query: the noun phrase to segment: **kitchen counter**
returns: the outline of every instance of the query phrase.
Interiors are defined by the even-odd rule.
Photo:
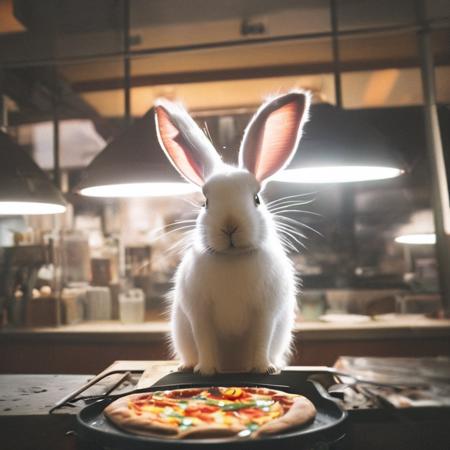
[[[138,324],[122,324],[118,322],[86,322],[75,325],[57,327],[10,329],[5,328],[0,331],[0,372],[41,373],[95,373],[108,365],[110,361],[120,359],[146,359],[163,360],[171,358],[168,343],[169,323],[160,320]],[[406,317],[389,320],[373,320],[363,323],[342,323],[298,322],[295,331],[295,343],[296,349],[292,363],[306,365],[331,365],[340,355],[357,356],[361,355],[374,356],[429,356],[450,355],[450,320]]]
[[[381,335],[386,338],[407,337],[439,337],[450,336],[450,319],[432,319],[424,317],[416,317],[412,318],[410,316],[403,318],[399,317],[388,320],[372,320],[360,323],[344,322],[337,323],[321,322],[296,322],[295,334],[303,340],[313,339],[326,340],[334,338],[359,339],[364,338],[376,338]],[[0,339],[15,339],[28,338],[32,335],[34,339],[50,339],[72,341],[82,341],[86,339],[99,341],[106,340],[110,341],[137,340],[144,338],[148,340],[158,340],[166,336],[171,331],[168,321],[155,320],[142,323],[132,324],[123,324],[117,321],[90,321],[72,325],[64,325],[57,327],[16,328],[5,328],[0,330]]]
[[[72,431],[75,427],[75,416],[82,406],[61,409],[51,416],[48,411],[59,400],[80,387],[93,377],[92,375],[0,375],[0,414],[1,450],[75,450],[77,442]],[[450,437],[450,430],[447,425],[450,417],[450,408],[428,408],[405,411],[381,407],[373,409],[349,411],[349,415],[347,431],[348,435],[346,450],[384,450],[390,448],[413,450],[447,450]],[[173,368],[173,363],[162,361],[117,361],[104,371],[118,370],[149,370],[149,374],[155,374],[155,368],[159,368],[156,379],[147,380],[149,386]],[[101,383],[93,388],[99,394],[108,389],[108,382],[105,378]],[[305,367],[299,368],[291,367],[287,370],[321,370],[321,367]]]
[[[74,450],[76,446],[74,437],[68,432],[74,429],[75,419],[74,413],[68,412],[61,414],[49,415],[50,408],[63,397],[86,383],[91,376],[85,375],[0,375],[0,416],[1,442],[0,446],[2,450]]]

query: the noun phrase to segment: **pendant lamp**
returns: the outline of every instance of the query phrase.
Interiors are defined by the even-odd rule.
[[[300,183],[335,183],[378,180],[396,177],[403,173],[403,164],[398,151],[388,138],[374,127],[361,118],[358,111],[347,110],[328,104],[317,104],[310,107],[310,121],[304,126],[304,133],[294,157],[287,169],[276,175],[272,180]]]
[[[62,195],[45,173],[40,169],[30,156],[5,133],[0,130],[0,215],[56,214],[64,212],[66,208],[66,203]]]
[[[196,187],[184,181],[172,166],[161,149],[157,138],[154,108],[150,109],[142,118],[131,123],[131,78],[130,61],[127,55],[130,49],[130,0],[124,0],[123,5],[124,93],[124,107],[127,129],[118,137],[109,143],[105,148],[90,164],[83,172],[81,181],[74,189],[82,195],[94,197],[149,197],[179,195],[197,191]]]
[[[144,197],[178,195],[185,194],[196,191],[197,187],[183,181],[161,150],[157,137],[153,107],[144,116],[133,123],[119,136],[108,144],[105,148],[90,164],[83,172],[81,181],[76,187],[76,191],[85,196],[100,197]]]
[[[304,132],[299,148],[287,169],[278,174],[273,179],[280,181],[302,183],[339,183],[378,180],[396,177],[403,173],[402,166],[398,158],[398,154],[387,138],[368,123],[359,117],[359,112],[343,109],[338,23],[338,0],[330,0],[329,8],[332,37],[331,43],[332,47],[334,80],[336,100],[336,106],[328,104],[321,104],[313,105],[310,110],[310,122],[305,125]]]

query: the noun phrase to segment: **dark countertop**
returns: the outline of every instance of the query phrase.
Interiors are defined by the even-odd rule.
[[[50,408],[60,399],[84,384],[92,377],[88,375],[25,375],[13,374],[11,375],[0,375],[0,419],[1,441],[0,446],[2,450],[37,450],[41,449],[56,450],[71,450],[76,448],[74,437],[66,434],[75,427],[75,411],[68,411],[61,414],[49,415]]]
[[[86,383],[93,376],[89,375],[0,375],[0,410],[1,450],[43,449],[50,450],[72,450],[76,448],[76,438],[69,432],[74,429],[75,419],[78,408],[65,408],[50,416],[48,411],[57,401]],[[408,411],[384,408],[371,410],[349,411],[349,444],[346,450],[384,450],[388,449],[427,450],[448,450],[450,446],[450,408],[417,408]],[[137,367],[141,370],[151,363],[142,361],[119,361],[111,368]],[[98,386],[99,392],[104,391],[106,385]],[[155,363],[152,362],[153,372]]]

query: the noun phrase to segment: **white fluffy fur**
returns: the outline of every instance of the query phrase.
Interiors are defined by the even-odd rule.
[[[296,285],[294,268],[281,243],[271,216],[263,203],[256,205],[254,199],[261,187],[254,175],[246,170],[222,164],[205,182],[203,191],[208,201],[208,209],[203,208],[197,219],[193,244],[185,254],[175,276],[175,286],[171,296],[171,338],[174,351],[183,366],[205,374],[220,372],[273,372],[284,367],[290,354],[296,306]],[[222,231],[228,228],[238,227],[231,238]]]

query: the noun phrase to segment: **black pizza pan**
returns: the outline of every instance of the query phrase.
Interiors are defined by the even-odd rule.
[[[115,449],[140,450],[161,449],[167,450],[184,449],[188,450],[202,448],[206,450],[210,446],[229,450],[238,449],[296,449],[310,448],[318,443],[328,443],[342,439],[345,433],[344,428],[347,415],[334,399],[328,395],[321,385],[308,379],[308,373],[299,371],[284,371],[276,375],[242,374],[224,374],[208,377],[178,372],[170,374],[162,378],[153,387],[148,388],[148,392],[165,389],[174,389],[194,387],[221,386],[255,386],[266,387],[303,395],[309,399],[316,406],[317,414],[313,421],[300,427],[271,436],[255,439],[247,438],[191,439],[176,440],[164,438],[140,436],[123,431],[116,427],[104,416],[103,409],[116,398],[101,400],[82,409],[77,417],[77,434],[82,441],[86,441],[97,446]]]

